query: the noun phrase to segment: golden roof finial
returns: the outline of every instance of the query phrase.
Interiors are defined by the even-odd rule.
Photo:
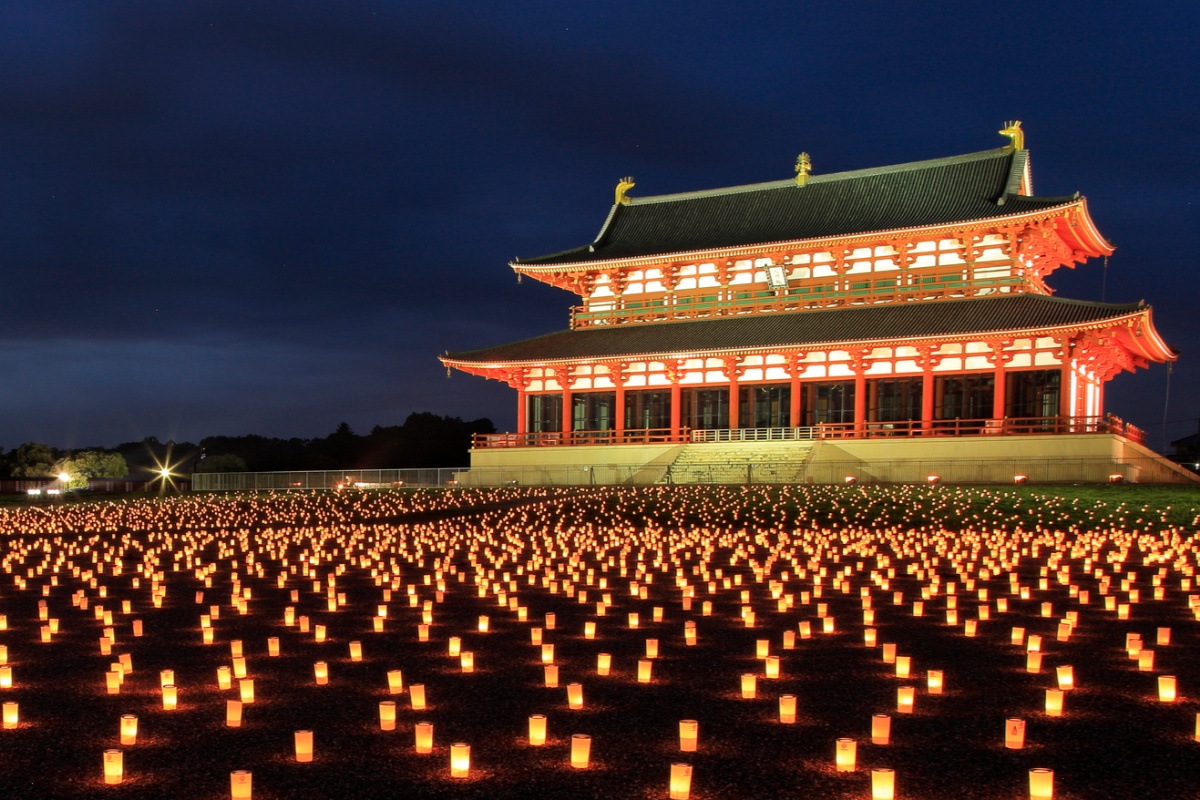
[[[630,199],[627,196],[627,192],[636,185],[633,177],[624,177],[618,183],[615,192],[615,204],[626,205],[630,203]]]
[[[1021,127],[1021,122],[1018,120],[1006,122],[1006,127],[998,132],[1001,135],[1011,138],[1011,147],[1015,150],[1024,150],[1024,133]]]
[[[808,183],[812,166],[809,154],[803,151],[798,157],[795,167],[796,175],[795,181],[798,186],[803,186]]]

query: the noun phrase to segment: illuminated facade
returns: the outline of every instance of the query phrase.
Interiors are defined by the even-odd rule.
[[[1012,138],[1011,146],[962,156],[826,175],[811,175],[807,156],[800,157],[795,179],[681,194],[631,199],[632,179],[623,180],[596,240],[577,249],[511,263],[517,273],[570,291],[581,297],[566,330],[518,342],[442,356],[447,367],[505,382],[517,391],[517,431],[479,439],[477,448],[794,439],[850,439],[1111,432],[1138,441],[1141,433],[1104,413],[1104,386],[1115,374],[1176,358],[1154,329],[1147,305],[1084,302],[1053,297],[1046,279],[1056,270],[1108,255],[1114,249],[1095,228],[1082,196],[1042,197],[1033,193],[1029,158],[1018,122],[1000,132]]]

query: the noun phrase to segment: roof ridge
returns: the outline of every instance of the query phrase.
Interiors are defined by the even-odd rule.
[[[884,174],[903,172],[961,163],[1008,155],[1014,152],[1008,146],[978,152],[877,167],[864,168],[824,174],[813,174],[809,176],[808,186]],[[629,205],[647,205],[657,203],[766,190],[797,186],[794,178],[693,191],[629,198]]]

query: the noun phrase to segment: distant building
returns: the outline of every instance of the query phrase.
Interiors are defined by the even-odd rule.
[[[619,458],[570,448],[633,447],[627,458],[668,465],[660,479],[688,480],[685,467],[704,443],[744,443],[723,451],[732,462],[774,457],[745,443],[768,440],[795,442],[789,459],[820,462],[820,443],[836,442],[847,462],[948,461],[965,458],[1036,459],[1071,453],[1087,459],[1155,459],[1142,445],[1142,431],[1104,413],[1104,387],[1116,374],[1177,357],[1155,331],[1149,307],[1054,298],[1046,281],[1053,272],[1114,251],[1092,222],[1083,196],[1036,196],[1019,122],[1000,132],[1013,139],[1009,147],[947,158],[826,175],[812,174],[807,154],[800,157],[794,179],[661,196],[631,198],[632,179],[623,180],[595,241],[568,251],[511,262],[515,272],[579,295],[568,329],[522,341],[441,356],[446,366],[509,384],[517,393],[517,430],[478,438],[472,466],[606,462]],[[1093,436],[1091,444],[1065,447],[1064,435]],[[811,471],[781,475],[780,480],[814,479]]]

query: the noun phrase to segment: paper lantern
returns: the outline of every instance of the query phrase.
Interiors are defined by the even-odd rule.
[[[353,641],[349,643],[350,658],[352,662],[362,662],[362,646],[361,641]]]
[[[652,673],[653,661],[646,659],[642,659],[638,661],[638,675],[637,679],[639,683],[650,683],[652,678]]]
[[[539,627],[534,627],[530,629],[531,643],[534,646],[538,646],[542,644],[543,636],[543,629]]]
[[[120,725],[119,729],[120,743],[123,745],[132,745],[136,744],[138,729],[138,720],[135,715],[128,714],[120,716]]]
[[[429,642],[429,631],[430,625],[423,623],[417,625],[418,631],[418,641],[423,642]]]
[[[395,730],[396,724],[396,703],[393,701],[380,701],[379,706],[380,729],[384,731],[390,731]]]
[[[238,679],[242,679],[248,677],[246,660],[243,656],[233,657],[233,676]]]
[[[450,774],[452,778],[465,778],[469,777],[470,767],[470,746],[465,743],[453,743],[450,748]]]
[[[942,670],[930,670],[927,674],[927,685],[929,694],[934,695],[939,695],[943,693],[944,679],[944,674]]]
[[[268,655],[271,657],[278,657],[280,654],[280,641],[278,637],[269,637],[267,641],[268,645]]]
[[[635,629],[639,627],[640,621],[639,614],[636,612],[630,612],[628,615],[628,627],[631,629]]]
[[[686,646],[694,646],[697,642],[697,632],[693,622],[690,626],[685,626],[684,635]]]
[[[177,692],[176,688],[173,684],[169,684],[162,687],[162,706],[165,711],[174,711],[177,707]]]
[[[315,680],[317,685],[327,685],[329,680],[328,667],[327,662],[323,661],[317,661],[314,665]]]
[[[418,722],[415,726],[414,730],[415,736],[415,749],[417,754],[428,754],[432,752],[433,744],[433,724],[428,722]]]
[[[1064,697],[1064,692],[1059,689],[1046,689],[1045,709],[1047,716],[1058,717],[1063,715]]]
[[[1056,670],[1058,685],[1059,689],[1066,691],[1072,690],[1074,687],[1073,667],[1069,665],[1059,665]]]
[[[659,651],[659,639],[645,639],[645,653],[647,658],[653,659],[658,657]]]
[[[741,675],[741,697],[744,699],[754,699],[756,696],[756,675],[750,673],[746,673]]]
[[[866,628],[864,631],[864,644],[868,647],[872,647],[876,646],[877,632],[876,628]]]
[[[587,621],[585,624],[584,634],[585,638],[590,640],[595,638],[596,628],[596,623],[593,621]]]
[[[448,645],[448,654],[452,657],[458,657],[461,652],[461,638],[457,636],[453,636],[449,638]]]
[[[784,724],[794,724],[796,721],[796,715],[797,701],[795,695],[787,694],[779,696],[779,710],[780,722]]]
[[[894,800],[895,796],[895,775],[893,770],[884,768],[872,769],[872,800]]]
[[[547,736],[547,721],[545,715],[536,714],[530,716],[528,724],[529,736],[529,744],[532,746],[544,746]]]
[[[314,638],[316,642],[321,643],[325,642],[327,638],[327,627],[323,624],[316,624],[314,627]]]
[[[882,659],[884,663],[891,664],[895,664],[896,654],[896,645],[893,643],[884,643],[882,646]]]
[[[681,763],[671,764],[669,788],[669,800],[689,800],[693,765]]]
[[[214,639],[214,631],[211,627],[207,627],[202,630],[202,639],[204,644],[208,645],[213,643]]]
[[[1054,795],[1053,780],[1054,774],[1052,770],[1043,768],[1034,768],[1029,771],[1029,791],[1031,800],[1052,800]]]
[[[897,709],[899,713],[912,713],[914,708],[915,696],[915,688],[910,686],[899,687],[897,691]]]
[[[776,679],[780,677],[780,658],[777,656],[767,656],[765,664],[765,677],[769,679]]]
[[[296,761],[300,763],[305,763],[313,761],[313,732],[310,730],[301,730],[295,732],[294,736],[295,756]]]
[[[556,623],[556,614],[553,612],[547,612],[544,617],[544,627],[548,630],[554,630]]]
[[[245,770],[236,770],[231,772],[231,796],[232,800],[252,800],[252,775],[251,771]]]
[[[3,702],[2,712],[3,718],[3,729],[16,729],[19,725],[19,711],[18,702]],[[123,745],[126,742],[122,741]]]
[[[480,615],[478,618],[477,628],[479,632],[484,633],[488,632],[490,627],[490,618],[485,615]]]
[[[1138,667],[1139,671],[1153,671],[1154,667],[1154,650],[1142,650],[1138,655]]]
[[[225,665],[217,667],[217,678],[219,690],[228,690],[232,688],[232,680],[230,667]]]
[[[547,664],[544,668],[544,682],[546,687],[551,688],[557,688],[558,684],[558,666],[551,664]]]
[[[1027,663],[1026,668],[1028,673],[1041,673],[1042,653],[1038,651],[1031,651],[1027,653]]]
[[[573,768],[578,769],[588,769],[590,762],[590,755],[591,737],[583,734],[574,734],[572,738],[570,756],[570,763]]]
[[[871,737],[873,745],[888,745],[890,741],[891,716],[884,714],[877,714],[872,717]]]
[[[119,694],[122,681],[122,674],[118,671],[110,670],[106,675],[106,688],[108,694]]]
[[[1157,627],[1156,642],[1157,646],[1169,646],[1171,639],[1171,627]]]
[[[226,700],[226,727],[241,727],[243,715],[243,703],[239,700]]]
[[[413,710],[424,710],[426,707],[426,701],[425,686],[422,684],[412,684],[409,689],[410,705]]]
[[[1163,675],[1158,677],[1158,698],[1160,702],[1169,703],[1175,702],[1176,698],[1176,677],[1169,675]]]
[[[554,657],[555,647],[553,643],[543,643],[541,646],[541,659],[543,664],[552,664],[554,661]]]
[[[1005,749],[1023,749],[1025,741],[1025,721],[1021,719],[1010,718],[1005,721]]]
[[[255,690],[254,679],[250,678],[239,680],[239,695],[242,703],[249,704],[255,702]]]
[[[696,752],[698,741],[698,721],[694,720],[682,720],[679,724],[680,751],[685,752]]]
[[[104,783],[110,785],[117,785],[123,783],[123,754],[121,750],[113,749],[108,749],[103,752],[103,771]]]
[[[567,685],[568,701],[568,705],[570,709],[576,710],[584,708],[583,689],[581,683],[571,683]]]
[[[837,772],[854,772],[856,764],[856,740],[848,738],[840,738],[836,740],[835,755],[835,767]]]
[[[900,678],[908,678],[910,674],[911,662],[911,657],[907,656],[897,656],[895,662],[895,668],[896,676]]]
[[[611,666],[611,654],[605,653],[599,653],[597,657],[597,674],[603,676],[609,675]]]

